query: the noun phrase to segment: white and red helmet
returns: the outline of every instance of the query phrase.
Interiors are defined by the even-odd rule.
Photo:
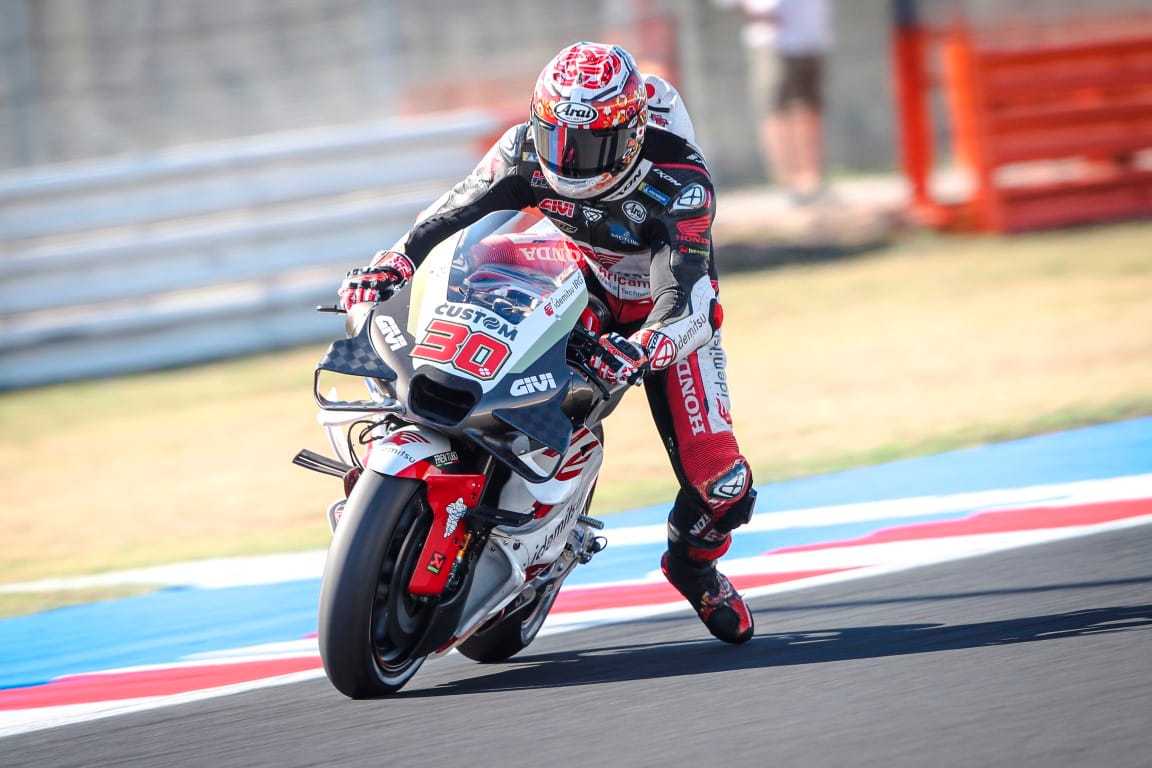
[[[592,198],[606,193],[632,168],[639,156],[648,117],[647,95],[643,80],[631,55],[619,46],[581,42],[564,49],[544,68],[536,83],[531,106],[531,125],[542,173],[552,188],[562,195],[578,199]]]

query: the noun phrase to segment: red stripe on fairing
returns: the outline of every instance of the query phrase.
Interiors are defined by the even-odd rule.
[[[889,528],[852,540],[804,545],[773,550],[767,554],[779,554],[876,544],[973,535],[1006,533],[1093,525],[1152,514],[1152,498],[1061,507],[1041,507],[981,513],[964,519],[925,523]]]
[[[582,588],[567,588],[561,591],[551,612],[553,614],[578,612],[594,610],[661,605],[679,601],[683,599],[666,581],[649,583]],[[834,568],[830,569],[767,574],[757,574],[734,576],[729,579],[737,590],[743,590],[804,579],[851,570],[853,568]]]
[[[139,698],[182,694],[318,669],[322,663],[318,656],[225,664],[181,667],[114,673],[65,676],[42,685],[32,687],[0,690],[0,711],[127,700]]]

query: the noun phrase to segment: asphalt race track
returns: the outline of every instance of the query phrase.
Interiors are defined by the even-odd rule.
[[[1152,526],[1141,526],[755,599],[758,636],[745,647],[728,647],[711,640],[688,612],[542,637],[515,663],[481,666],[455,655],[427,663],[406,690],[386,701],[348,701],[321,679],[0,739],[2,766],[462,766],[928,766],[1148,766],[1152,761],[1152,554]]]

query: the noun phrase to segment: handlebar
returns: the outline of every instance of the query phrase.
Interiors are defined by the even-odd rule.
[[[597,352],[600,348],[599,336],[580,325],[575,325],[569,338],[569,351],[576,354],[568,354],[568,362],[579,370],[600,392],[602,399],[607,400],[611,399],[614,392],[607,382],[598,375],[588,362],[591,356]],[[642,374],[630,383],[615,387],[616,390],[640,384],[644,378]]]

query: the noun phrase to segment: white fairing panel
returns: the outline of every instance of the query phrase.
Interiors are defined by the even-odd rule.
[[[459,626],[462,632],[504,607],[526,586],[530,567],[552,564],[563,555],[580,517],[584,513],[602,461],[602,446],[590,431],[582,428],[574,437],[558,477],[562,478],[570,472],[571,477],[538,484],[529,483],[517,476],[511,477],[500,496],[500,508],[523,512],[549,507],[539,519],[528,525],[514,528],[500,527],[493,530],[489,544],[477,564],[472,588]]]
[[[501,507],[525,512],[552,506],[536,523],[512,529],[497,528],[493,537],[495,541],[502,533],[514,538],[519,546],[509,548],[508,555],[523,568],[552,562],[559,556],[567,540],[567,534],[583,511],[591,488],[599,472],[603,457],[603,449],[596,437],[588,429],[581,429],[575,434],[560,469],[554,479],[541,483],[528,483],[516,475],[511,478],[501,493]]]
[[[405,427],[379,440],[374,441],[365,462],[368,469],[387,475],[398,475],[419,462],[427,460],[438,454],[445,453],[451,450],[451,445],[447,438],[437,433],[417,427]]]

